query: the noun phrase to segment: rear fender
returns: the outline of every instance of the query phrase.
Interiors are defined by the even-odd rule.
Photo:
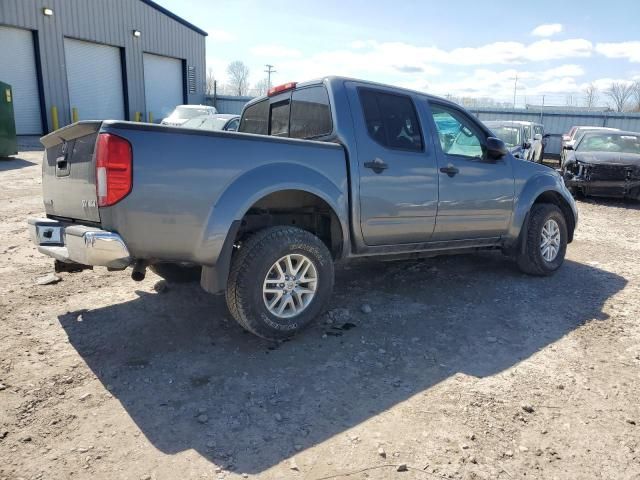
[[[206,265],[217,265],[222,251],[224,245],[232,245],[241,221],[248,210],[260,199],[272,193],[285,190],[301,190],[315,195],[323,199],[334,211],[341,224],[343,235],[343,252],[348,252],[348,204],[345,185],[339,186],[318,171],[302,165],[287,163],[272,163],[249,171],[234,180],[225,190],[210,211],[196,254],[196,262]]]

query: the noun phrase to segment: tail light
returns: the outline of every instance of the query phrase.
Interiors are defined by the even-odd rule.
[[[132,188],[132,151],[130,143],[121,137],[107,133],[98,134],[96,157],[96,185],[98,206],[103,207],[114,205],[128,195]]]

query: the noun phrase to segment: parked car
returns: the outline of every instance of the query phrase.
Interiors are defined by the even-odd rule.
[[[606,131],[600,130],[587,130],[576,142],[567,144],[565,161],[562,170],[565,182],[571,191],[575,193],[579,192],[586,195],[616,197],[628,197],[640,200],[640,133],[636,132],[614,131]]]
[[[515,260],[522,271],[534,275],[552,275],[563,263],[567,244],[572,241],[578,215],[574,201],[557,171],[518,159],[474,116],[454,103],[418,92],[343,77],[330,77],[301,84],[291,83],[270,89],[269,95],[253,100],[244,108],[238,133],[183,129],[120,121],[82,121],[41,138],[46,150],[43,167],[43,196],[47,218],[29,219],[31,236],[41,253],[54,258],[57,270],[104,266],[114,271],[132,266],[132,278],[140,281],[149,265],[169,280],[180,276],[185,264],[201,269],[201,286],[210,293],[225,291],[228,309],[241,326],[259,336],[274,339],[290,336],[311,322],[327,306],[334,283],[334,261],[370,256],[436,255],[498,249]]]
[[[238,128],[240,120],[240,115],[230,114],[216,114],[212,116],[201,116],[193,118],[181,125],[184,128],[191,128],[209,130],[213,130],[236,131]]]
[[[562,136],[561,148],[560,157],[560,168],[562,168],[565,160],[567,147],[570,145],[573,146],[576,142],[585,132],[589,130],[602,131],[620,131],[616,128],[605,127],[591,126],[573,126],[568,133]]]
[[[483,122],[497,137],[503,140],[515,157],[520,158],[538,163],[541,163],[544,157],[544,150],[546,146],[546,139],[550,136],[544,133],[544,128],[542,124],[524,121],[509,121],[497,120]]]
[[[207,116],[211,117],[217,113],[215,107],[203,105],[178,105],[168,117],[164,118],[161,122],[161,125],[180,126],[187,122],[190,119],[202,116]]]

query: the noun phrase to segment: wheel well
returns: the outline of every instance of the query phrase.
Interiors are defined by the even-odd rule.
[[[323,241],[336,260],[342,253],[343,232],[339,219],[333,209],[326,201],[314,194],[300,190],[284,190],[272,193],[262,198],[252,205],[243,217],[240,228],[236,237],[236,243],[241,241],[253,232],[267,227],[279,225],[292,225],[311,232]]]
[[[546,203],[553,204],[559,207],[563,214],[567,223],[568,235],[568,242],[572,242],[575,228],[575,219],[571,207],[568,203],[559,193],[552,191],[546,191],[539,195],[534,202],[534,204]]]

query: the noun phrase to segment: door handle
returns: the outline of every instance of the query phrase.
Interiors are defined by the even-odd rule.
[[[440,168],[440,172],[445,173],[450,177],[452,177],[459,173],[459,169],[455,167],[452,165],[447,165],[449,166]]]
[[[387,164],[385,162],[378,158],[377,157],[374,161],[364,162],[364,167],[372,169],[375,173],[380,173],[384,170],[388,168],[389,168]]]

